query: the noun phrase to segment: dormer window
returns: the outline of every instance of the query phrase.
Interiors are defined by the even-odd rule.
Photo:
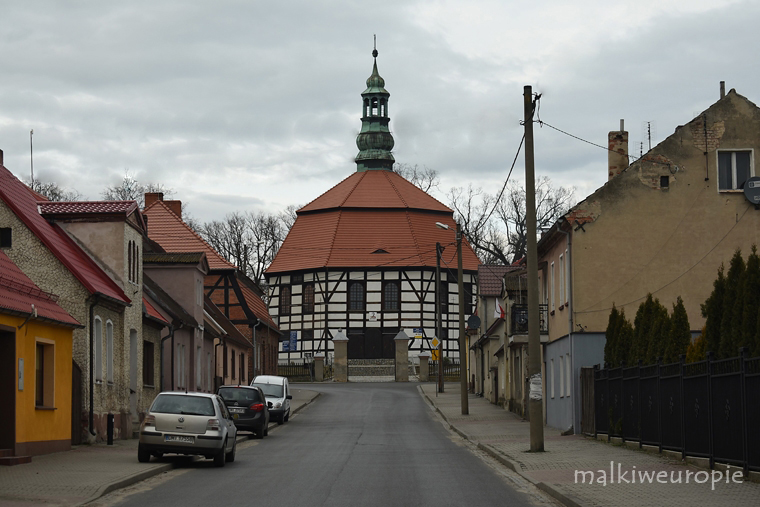
[[[0,228],[0,248],[12,248],[12,228]]]
[[[372,252],[374,254],[386,254],[390,253],[381,248],[378,249]]]

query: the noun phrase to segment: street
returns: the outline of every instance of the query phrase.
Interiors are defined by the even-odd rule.
[[[529,486],[504,468],[491,465],[466,446],[458,436],[446,429],[419,393],[415,384],[367,383],[363,384],[311,384],[302,386],[322,393],[318,399],[284,425],[276,428],[262,441],[247,441],[238,446],[236,461],[216,470],[209,461],[191,462],[155,481],[148,481],[130,491],[116,493],[97,502],[101,505],[137,506],[168,505],[327,505],[331,506],[462,505],[554,505]]]

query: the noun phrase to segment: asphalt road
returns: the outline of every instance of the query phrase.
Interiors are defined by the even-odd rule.
[[[153,482],[148,482],[136,491],[106,503],[121,506],[239,506],[273,505],[286,506],[524,506],[547,505],[551,503],[475,453],[442,424],[434,412],[418,393],[415,384],[363,383],[359,384],[313,384],[296,386],[321,392],[321,396],[284,425],[270,431],[268,437],[239,444],[236,461],[217,470],[209,461],[191,462]]]

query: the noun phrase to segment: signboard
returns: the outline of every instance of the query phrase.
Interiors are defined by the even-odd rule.
[[[440,343],[440,342],[437,338],[433,338],[431,341],[432,346],[437,349]]]
[[[296,331],[291,331],[290,334],[290,351],[293,352],[298,350],[298,332]]]
[[[433,349],[431,352],[431,358],[433,361],[437,361],[439,357],[439,353],[438,349]]]
[[[377,321],[377,312],[376,312],[372,311],[374,312],[369,312],[368,319],[369,321],[373,322]]]
[[[290,343],[289,341],[285,341],[283,342],[282,343],[282,352],[289,352],[290,350]]]
[[[413,328],[414,338],[417,339],[422,339],[423,337],[423,329],[421,328]]]

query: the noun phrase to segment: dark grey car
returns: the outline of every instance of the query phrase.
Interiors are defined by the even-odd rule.
[[[232,386],[222,386],[218,388],[217,393],[224,401],[228,410],[233,417],[233,421],[238,430],[253,432],[256,438],[260,439],[267,435],[270,416],[268,405],[264,394],[260,388],[243,385],[236,385]]]

